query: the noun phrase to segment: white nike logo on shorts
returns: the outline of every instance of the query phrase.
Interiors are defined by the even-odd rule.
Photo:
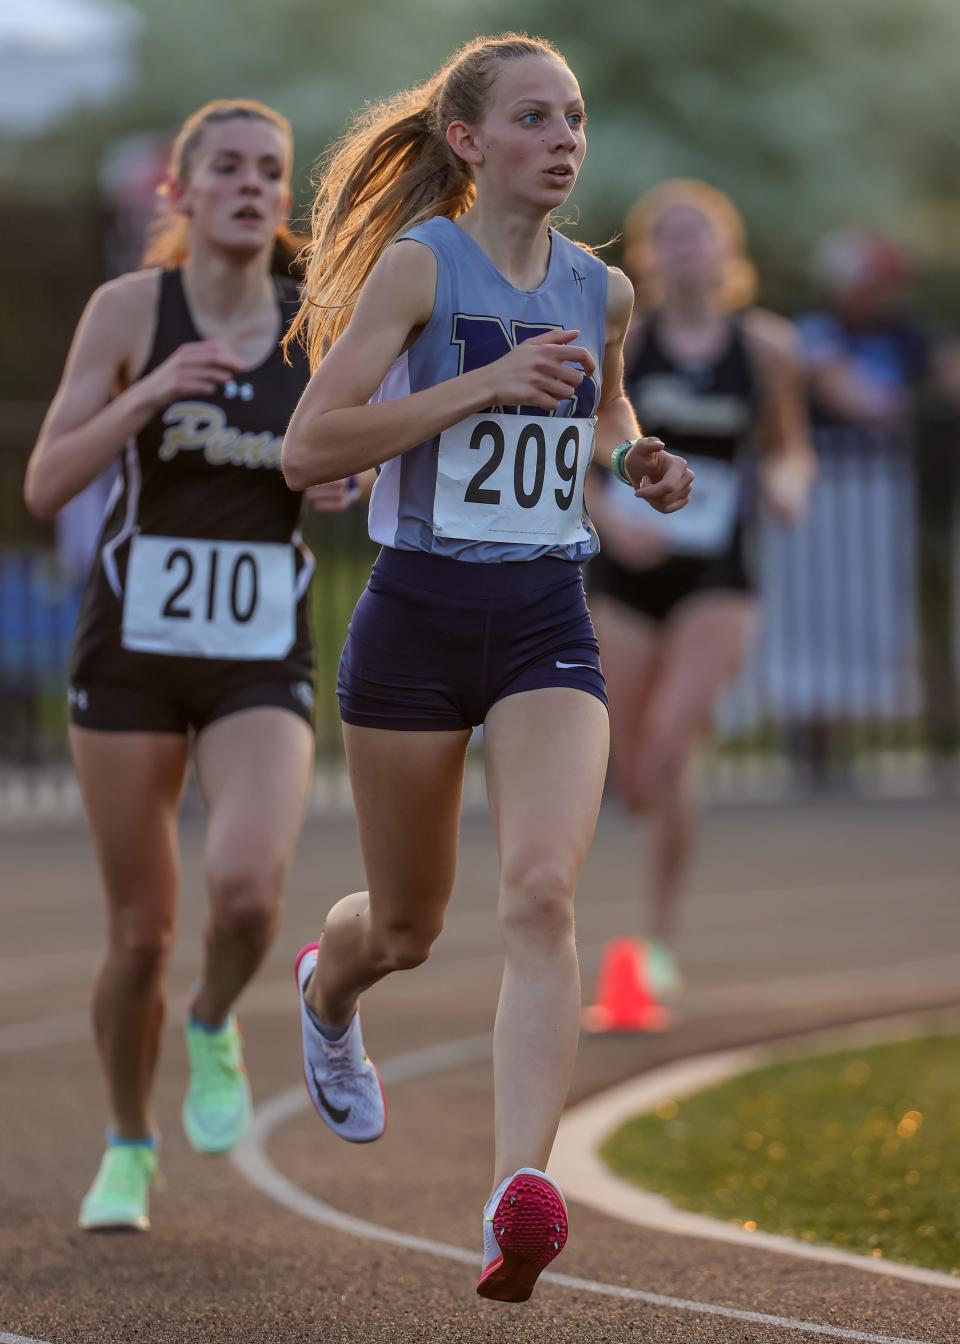
[[[559,661],[555,661],[555,666],[559,669],[585,668],[589,670],[597,670],[592,664],[588,664],[572,662]]]

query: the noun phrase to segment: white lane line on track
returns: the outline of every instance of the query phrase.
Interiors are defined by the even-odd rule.
[[[0,1331],[0,1344],[49,1344],[49,1342],[37,1340],[32,1338]]]
[[[311,1106],[302,1084],[283,1092],[257,1108],[249,1134],[230,1155],[231,1162],[247,1181],[273,1200],[309,1220],[364,1239],[380,1242],[479,1268],[478,1252],[401,1232],[348,1215],[302,1190],[276,1170],[266,1154],[266,1145],[274,1129]],[[934,1344],[929,1341],[905,1339],[678,1298],[619,1285],[547,1271],[540,1279],[560,1287],[636,1302],[666,1309],[719,1317],[865,1344]],[[479,1036],[403,1053],[386,1062],[381,1070],[385,1082],[396,1083],[488,1059],[492,1051],[492,1036]]]

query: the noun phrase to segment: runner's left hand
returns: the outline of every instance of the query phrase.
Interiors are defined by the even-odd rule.
[[[304,493],[306,499],[312,508],[319,512],[340,512],[345,510],[360,498],[360,491],[355,478],[349,478],[311,486]]]
[[[627,474],[636,486],[635,493],[638,498],[644,499],[657,511],[666,514],[673,513],[684,507],[688,502],[694,477],[685,459],[668,452],[659,438],[645,437],[636,440],[626,457],[624,465]]]
[[[801,469],[791,462],[768,462],[762,470],[761,480],[764,503],[777,522],[786,525],[793,525],[800,521],[804,514],[808,503],[812,481],[812,473],[806,465]]]

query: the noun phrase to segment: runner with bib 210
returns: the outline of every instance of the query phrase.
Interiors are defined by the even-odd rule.
[[[157,1134],[150,1101],[164,1014],[164,970],[170,952],[178,895],[177,815],[191,748],[208,815],[203,857],[211,907],[201,977],[191,993],[186,1035],[192,1073],[181,1113],[189,1142],[201,1153],[223,1153],[240,1141],[253,1112],[233,1004],[260,964],[276,932],[285,877],[297,840],[312,773],[314,660],[306,603],[313,562],[298,533],[302,497],[287,486],[280,472],[281,436],[309,374],[304,356],[285,362],[279,343],[300,303],[289,269],[297,245],[286,229],[292,150],[291,128],[281,115],[258,103],[239,100],[211,103],[188,119],[174,143],[165,194],[168,210],[158,222],[142,270],[109,281],[94,294],[81,320],[62,381],[28,465],[25,495],[32,510],[48,518],[117,458],[120,469],[81,608],[70,660],[70,742],[106,888],[109,944],[94,987],[94,1023],[110,1099],[108,1142],[100,1169],[80,1208],[83,1229],[147,1229]],[[352,491],[339,481],[307,493],[318,509],[343,509]]]

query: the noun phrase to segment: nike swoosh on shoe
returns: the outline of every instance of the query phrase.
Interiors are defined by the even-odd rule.
[[[342,1109],[332,1105],[326,1097],[317,1077],[314,1066],[310,1064],[311,1073],[318,1100],[323,1108],[336,1124],[344,1124],[349,1118],[351,1111],[351,1106]]]

